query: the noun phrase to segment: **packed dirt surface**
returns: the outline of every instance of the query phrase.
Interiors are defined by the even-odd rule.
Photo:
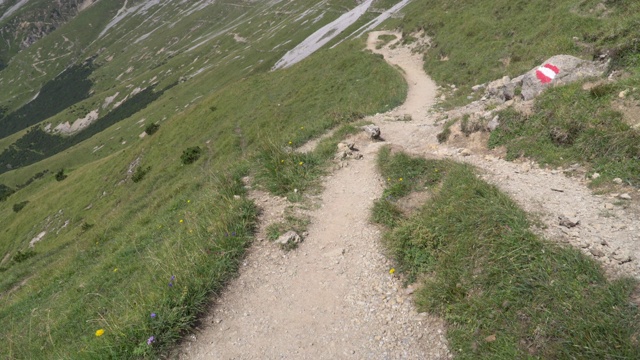
[[[293,251],[285,252],[273,243],[266,241],[264,229],[268,224],[282,219],[287,201],[255,190],[252,195],[262,209],[261,232],[248,254],[238,277],[217,300],[201,327],[184,343],[179,355],[179,359],[445,359],[450,358],[443,321],[425,313],[416,313],[411,294],[414,288],[404,288],[401,277],[390,273],[392,265],[384,255],[380,243],[380,230],[369,222],[371,205],[382,194],[383,182],[376,170],[375,161],[377,150],[389,142],[373,142],[363,137],[355,137],[356,146],[364,158],[342,163],[323,183],[324,189],[317,202],[317,209],[304,211],[311,221],[303,243]],[[403,48],[401,52],[408,66],[405,71],[420,78],[410,84],[408,99],[401,111],[424,115],[435,98],[435,84],[423,73],[420,57]]]
[[[312,209],[295,206],[291,211],[309,216],[311,222],[302,242],[297,249],[287,252],[266,239],[265,229],[270,223],[281,221],[287,208],[293,206],[286,200],[252,189],[252,196],[262,211],[259,238],[249,251],[239,275],[217,299],[199,327],[183,344],[174,358],[185,359],[444,359],[453,357],[447,346],[444,322],[434,316],[416,311],[412,297],[413,287],[404,288],[402,278],[389,272],[392,267],[380,244],[380,230],[369,222],[370,210],[374,200],[382,194],[383,182],[375,168],[376,153],[383,145],[393,145],[415,155],[434,157],[449,157],[474,164],[486,180],[498,186],[543,223],[539,231],[553,241],[568,242],[601,261],[610,274],[640,277],[639,261],[635,258],[640,252],[638,233],[638,206],[635,200],[618,201],[608,196],[594,196],[582,180],[565,176],[564,171],[540,169],[535,164],[506,162],[495,155],[439,145],[436,136],[442,128],[433,122],[440,117],[430,109],[435,100],[436,86],[423,71],[421,56],[412,53],[410,48],[400,45],[400,33],[374,32],[369,35],[368,49],[383,55],[389,63],[401,68],[409,86],[407,102],[388,113],[375,115],[366,119],[381,127],[383,141],[374,142],[361,135],[350,139],[363,157],[343,162],[323,181],[323,191],[319,198],[309,199]],[[396,39],[380,49],[375,49],[381,34],[396,35]],[[580,220],[579,224],[571,228],[559,225],[559,216]]]

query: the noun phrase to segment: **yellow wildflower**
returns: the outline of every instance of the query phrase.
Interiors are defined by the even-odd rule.
[[[187,200],[187,203],[190,203],[190,200]]]
[[[304,127],[302,127],[299,129],[304,130]]]
[[[304,163],[303,162],[299,162],[299,164],[301,167]]]
[[[399,182],[402,182],[403,180],[402,176],[401,178],[398,179]]]
[[[117,272],[118,270],[118,268],[114,268],[113,272]]]
[[[279,162],[284,163],[284,160],[282,160]]]
[[[394,274],[395,273],[395,269],[393,268],[392,267],[389,271],[390,274]]]
[[[184,221],[185,220],[181,219],[180,218],[179,223],[183,223]]]
[[[103,335],[105,331],[103,330],[105,329],[100,329],[95,332],[95,336],[99,337]]]
[[[289,141],[288,144],[291,145],[292,143],[292,141]]]

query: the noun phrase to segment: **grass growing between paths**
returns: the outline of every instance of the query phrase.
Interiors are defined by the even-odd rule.
[[[619,177],[629,185],[640,187],[640,132],[625,121],[623,114],[612,109],[612,102],[619,101],[618,94],[623,91],[630,91],[634,80],[639,79],[635,77],[616,83],[600,85],[585,91],[580,83],[549,89],[536,100],[533,115],[527,116],[510,109],[500,112],[500,125],[490,136],[489,147],[506,146],[508,159],[514,159],[522,156],[531,157],[542,164],[561,165],[576,163],[590,164],[594,171],[600,173],[601,177],[594,181],[594,185]],[[629,92],[628,98],[640,97],[639,92]]]
[[[499,79],[506,75],[515,77],[533,68],[551,56],[561,54],[574,55],[589,60],[602,54],[609,54],[614,67],[622,66],[628,56],[638,54],[637,35],[640,30],[640,2],[633,0],[602,1],[598,0],[558,0],[551,3],[542,1],[506,0],[461,0],[453,1],[431,0],[414,0],[405,9],[406,16],[401,20],[390,21],[390,26],[399,25],[406,34],[423,28],[432,41],[432,45],[425,54],[425,70],[439,84],[456,84],[460,89],[443,104],[451,108],[470,101],[466,97],[471,94],[471,86]]]
[[[607,280],[598,264],[575,249],[556,245],[541,239],[530,231],[526,214],[510,199],[495,187],[477,178],[470,166],[450,162],[412,158],[383,149],[379,158],[379,169],[387,179],[403,179],[402,183],[411,184],[398,194],[399,181],[390,181],[383,196],[404,195],[412,189],[421,189],[425,183],[432,198],[414,215],[402,216],[396,204],[401,198],[379,199],[374,209],[372,218],[388,227],[383,239],[389,251],[410,281],[421,281],[422,289],[417,292],[417,303],[421,310],[435,312],[449,322],[448,335],[451,350],[461,359],[503,359],[526,358],[562,359],[579,358],[604,359],[636,359],[640,357],[640,316],[637,304],[631,303],[630,296],[637,284],[631,279]]]

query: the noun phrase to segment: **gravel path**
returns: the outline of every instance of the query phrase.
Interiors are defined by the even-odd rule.
[[[391,265],[380,246],[380,230],[369,223],[370,207],[383,191],[383,182],[376,170],[375,161],[377,150],[387,142],[372,142],[362,137],[356,137],[356,146],[364,158],[343,163],[323,183],[324,190],[320,197],[318,209],[306,211],[311,221],[305,241],[295,251],[283,252],[274,244],[264,240],[264,229],[266,225],[282,217],[287,205],[286,200],[260,192],[253,192],[254,199],[263,210],[261,232],[248,254],[238,277],[219,298],[197,331],[183,344],[178,357],[184,359],[449,359],[443,321],[430,315],[416,312],[411,296],[412,288],[404,289],[401,278],[390,273]],[[401,110],[408,113],[425,114],[435,97],[435,84],[423,73],[420,56],[408,56],[411,61],[403,65],[404,73],[417,76],[410,84],[408,98]],[[378,34],[373,33],[370,38],[371,49]]]
[[[400,34],[389,32],[374,32],[369,34],[368,49],[383,54],[388,63],[401,67],[409,86],[408,98],[403,105],[386,114],[378,114],[367,119],[381,127],[384,142],[371,142],[360,136],[353,139],[364,158],[343,163],[323,181],[324,189],[314,210],[293,210],[307,214],[312,221],[304,241],[295,251],[283,252],[274,244],[264,240],[267,225],[282,218],[286,208],[291,205],[284,199],[253,190],[253,197],[263,210],[259,238],[249,251],[238,277],[217,300],[198,330],[179,349],[178,359],[444,359],[453,357],[448,350],[443,320],[425,313],[417,314],[411,298],[412,288],[404,289],[400,277],[389,273],[391,266],[379,244],[381,232],[368,221],[372,202],[382,194],[383,182],[375,168],[376,152],[387,143],[416,155],[441,158],[448,157],[471,163],[480,169],[481,176],[507,193],[527,211],[537,216],[543,226],[537,230],[549,239],[577,246],[586,254],[600,261],[611,276],[625,275],[640,278],[640,252],[638,192],[631,193],[631,200],[621,200],[613,195],[595,196],[578,177],[567,177],[562,170],[539,169],[535,164],[507,162],[494,155],[439,145],[436,136],[442,128],[434,123],[441,115],[430,111],[435,98],[436,86],[422,70],[422,58],[394,41],[378,51],[374,47],[380,34]],[[559,215],[581,221],[572,229],[559,225]],[[411,121],[398,121],[406,115],[411,115]]]

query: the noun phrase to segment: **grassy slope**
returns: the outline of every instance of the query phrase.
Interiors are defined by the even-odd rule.
[[[123,150],[73,170],[63,182],[56,182],[51,175],[15,194],[0,209],[5,229],[0,253],[24,251],[30,239],[45,228],[49,233],[35,248],[35,255],[21,262],[12,261],[3,266],[1,324],[8,346],[2,348],[2,357],[126,358],[134,354],[152,352],[172,342],[193,319],[212,291],[217,291],[235,267],[245,245],[250,240],[254,209],[246,200],[234,200],[233,195],[244,195],[238,177],[246,172],[245,160],[258,153],[267,143],[298,144],[337,124],[351,120],[353,113],[367,114],[382,111],[398,104],[405,95],[406,87],[400,76],[377,57],[360,51],[362,43],[350,43],[330,51],[325,51],[287,70],[255,76],[228,86],[186,112],[161,124],[159,132]],[[140,183],[125,182],[127,167],[139,156],[143,167],[151,166],[151,170]],[[204,149],[205,157],[192,166],[181,165],[179,159],[183,148],[197,145]],[[9,204],[30,200],[22,211],[14,214]],[[7,296],[7,292],[26,279],[25,285]],[[152,334],[156,338],[153,347],[145,343]],[[106,333],[98,338],[93,333],[102,327]],[[175,274],[174,287],[167,284]]]
[[[582,83],[548,91],[538,99],[534,115],[526,116],[507,110],[501,114],[501,126],[491,135],[490,146],[506,146],[510,159],[527,155],[543,164],[566,165],[578,162],[603,175],[596,184],[620,177],[629,185],[640,186],[638,163],[640,157],[639,132],[624,121],[622,116],[612,105],[621,91],[627,92],[627,106],[634,107],[640,95],[635,86],[640,80],[640,54],[637,47],[637,35],[640,30],[640,3],[632,0],[610,1],[590,1],[563,0],[552,3],[524,1],[452,1],[420,0],[408,5],[405,19],[394,21],[407,32],[423,27],[432,38],[434,43],[425,56],[425,70],[440,84],[456,84],[459,88],[443,105],[452,106],[469,102],[466,96],[479,97],[480,93],[472,94],[471,86],[500,78],[505,75],[516,76],[527,71],[553,55],[572,54],[589,60],[602,54],[607,54],[611,61],[611,70],[623,70],[628,76],[614,85],[601,86],[591,91],[580,90]]]
[[[450,162],[411,158],[404,154],[392,154],[386,149],[380,153],[379,166],[382,174],[390,180],[382,198],[376,202],[373,213],[374,220],[388,227],[384,239],[390,253],[412,282],[418,279],[423,287],[418,293],[418,306],[425,311],[433,311],[444,317],[449,324],[448,335],[451,350],[461,359],[504,359],[527,358],[564,359],[572,358],[615,359],[634,359],[640,356],[638,341],[640,313],[629,297],[637,283],[629,278],[608,282],[599,265],[573,248],[561,247],[541,239],[532,233],[525,213],[495,187],[478,179],[470,167]],[[430,200],[413,214],[404,216],[395,205],[411,191],[428,191]]]
[[[258,2],[247,8],[225,3],[217,3],[185,18],[172,14],[167,15],[173,8],[160,9],[146,16],[126,20],[98,41],[83,48],[85,56],[99,54],[95,60],[99,67],[91,76],[94,82],[92,97],[46,121],[55,124],[66,121],[73,121],[93,109],[98,109],[102,117],[109,111],[101,108],[105,97],[120,93],[113,103],[121,100],[135,88],[148,86],[155,76],[160,89],[181,79],[188,79],[173,88],[150,106],[128,119],[55,158],[0,175],[0,182],[12,186],[23,183],[34,174],[47,169],[74,168],[125,148],[138,137],[146,125],[152,122],[161,123],[212,93],[241,78],[266,71],[289,48],[323,25],[337,17],[344,9],[342,2],[334,1],[324,7],[319,7],[304,17],[299,16],[313,1],[297,1],[269,6]],[[51,35],[50,43],[58,43],[63,36],[67,37],[94,22],[91,16],[75,20]],[[30,48],[21,55],[24,59],[15,62],[4,73],[9,80],[25,70],[20,66],[36,55],[38,49]],[[150,21],[155,16],[177,21],[170,27]],[[191,47],[218,32],[222,33],[191,52],[187,50]],[[163,36],[152,36],[140,41],[141,35],[155,30]],[[246,39],[247,43],[235,41],[231,32],[235,32]],[[311,23],[324,8],[324,16],[316,23]],[[85,36],[91,40],[100,31]],[[10,142],[2,139],[0,145],[8,146]],[[207,69],[202,74],[194,75],[199,69]],[[231,24],[236,27],[225,32]]]
[[[425,54],[425,69],[439,84],[455,84],[461,89],[449,102],[453,105],[465,102],[471,86],[500,78],[505,75],[516,76],[529,70],[551,56],[559,54],[571,54],[587,59],[609,52],[616,62],[634,47],[640,15],[640,4],[633,0],[605,1],[607,12],[597,10],[598,0],[560,0],[552,3],[517,0],[459,0],[451,1],[429,0],[416,0],[407,6],[405,19],[393,22],[407,32],[423,28],[433,41],[433,47]]]

